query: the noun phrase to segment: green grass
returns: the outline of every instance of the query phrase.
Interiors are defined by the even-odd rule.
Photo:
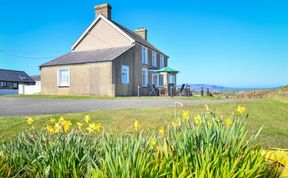
[[[288,148],[288,104],[278,101],[270,99],[263,100],[247,101],[240,103],[219,103],[209,104],[209,108],[214,111],[221,113],[227,118],[233,110],[239,105],[246,107],[249,117],[245,122],[250,133],[256,133],[263,125],[263,129],[259,137],[259,140],[262,146],[267,147],[277,147]],[[74,123],[83,119],[88,113],[93,119],[93,121],[102,123],[106,129],[116,133],[126,132],[133,129],[133,124],[135,120],[138,120],[144,129],[153,129],[170,124],[175,117],[174,107],[157,107],[155,108],[143,108],[125,109],[105,111],[98,111],[70,114],[62,114],[65,118],[70,120]],[[0,117],[0,136],[4,139],[8,139],[14,136],[21,131],[26,129],[26,116],[10,117]],[[36,123],[36,127],[43,128],[48,124],[51,117],[59,118],[61,115],[40,115],[38,116],[32,116]],[[182,108],[177,108],[177,116],[181,115],[182,111],[188,110],[191,111],[192,115],[196,115],[202,111],[204,105],[198,105],[196,106],[185,106]]]
[[[210,99],[208,100],[219,99],[224,99],[224,97],[222,96],[209,96],[199,97],[195,96],[191,97],[180,96],[174,97],[163,97],[145,96],[139,97],[135,96],[131,96],[125,97],[127,96],[119,97],[101,96],[77,96],[59,95],[0,95],[0,99],[2,96],[3,98],[7,97],[12,98],[10,97],[17,98],[36,98],[55,99],[95,99],[102,100],[100,99],[107,100],[114,100],[133,99],[165,99],[172,100],[176,99],[191,100],[203,100]]]

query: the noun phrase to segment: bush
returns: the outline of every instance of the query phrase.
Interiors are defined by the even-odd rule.
[[[261,154],[260,146],[256,143],[257,134],[251,138],[246,137],[247,132],[243,123],[245,108],[240,107],[232,114],[230,118],[224,118],[220,115],[210,112],[207,106],[202,114],[192,117],[188,111],[183,113],[182,117],[171,123],[171,126],[161,127],[158,131],[150,132],[146,132],[137,121],[134,124],[135,131],[128,133],[115,135],[111,135],[103,129],[102,124],[90,123],[90,119],[87,115],[84,122],[76,124],[77,128],[71,129],[71,122],[61,118],[57,123],[55,119],[51,119],[51,124],[47,126],[47,129],[40,131],[33,127],[33,119],[28,117],[29,130],[18,135],[15,139],[8,142],[3,143],[0,149],[0,177],[114,177],[226,177],[279,177],[279,173],[277,165],[272,163],[266,162]]]

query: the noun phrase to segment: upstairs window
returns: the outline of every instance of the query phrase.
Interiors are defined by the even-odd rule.
[[[142,87],[147,87],[148,85],[148,69],[147,68],[143,68],[142,71]]]
[[[143,46],[142,47],[142,64],[148,64],[148,48]]]
[[[164,55],[160,55],[160,68],[164,68]]]
[[[155,51],[152,51],[152,65],[153,67],[157,67],[157,56]]]
[[[68,69],[59,69],[58,72],[58,86],[63,87],[69,87],[70,85],[70,70]]]
[[[122,84],[129,84],[129,67],[128,66],[122,65],[122,67],[121,72],[122,70],[121,75],[121,80]]]
[[[164,75],[159,75],[159,85],[160,87],[164,86]]]

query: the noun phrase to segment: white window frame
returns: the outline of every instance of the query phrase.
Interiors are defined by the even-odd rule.
[[[129,66],[122,65],[121,70],[121,83],[124,84],[129,84]],[[123,75],[124,71],[123,73],[123,69],[127,71],[126,72],[127,79],[124,80]]]
[[[157,55],[156,51],[152,51],[152,65],[153,67],[157,67]]]
[[[160,57],[160,66],[158,67],[163,68],[164,68],[165,64],[164,60],[165,62],[164,57],[165,56],[161,54]]]
[[[148,68],[142,68],[142,87],[148,87]],[[143,76],[145,70],[145,77],[146,75],[145,79]]]
[[[159,74],[158,79],[159,79],[158,83],[159,87],[163,87],[164,85],[164,75],[163,74]],[[162,78],[162,85],[160,85],[160,75]]]
[[[142,46],[142,64],[148,64],[148,48],[144,46]]]
[[[159,74],[152,74],[152,84],[153,84],[158,87],[159,85]],[[155,75],[157,79],[156,78],[156,83],[154,83],[154,77]]]
[[[68,68],[60,68],[62,69],[58,69],[57,72],[57,83],[58,87],[69,87],[70,85],[70,69]],[[59,82],[61,82],[60,77],[61,77],[60,74],[61,71],[67,71],[68,73],[68,79],[67,84],[63,84]]]

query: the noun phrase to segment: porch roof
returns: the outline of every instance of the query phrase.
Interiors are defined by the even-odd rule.
[[[180,72],[170,67],[164,67],[166,68],[162,68],[158,70],[155,70],[155,72],[162,73],[162,72],[167,73],[178,73]]]

